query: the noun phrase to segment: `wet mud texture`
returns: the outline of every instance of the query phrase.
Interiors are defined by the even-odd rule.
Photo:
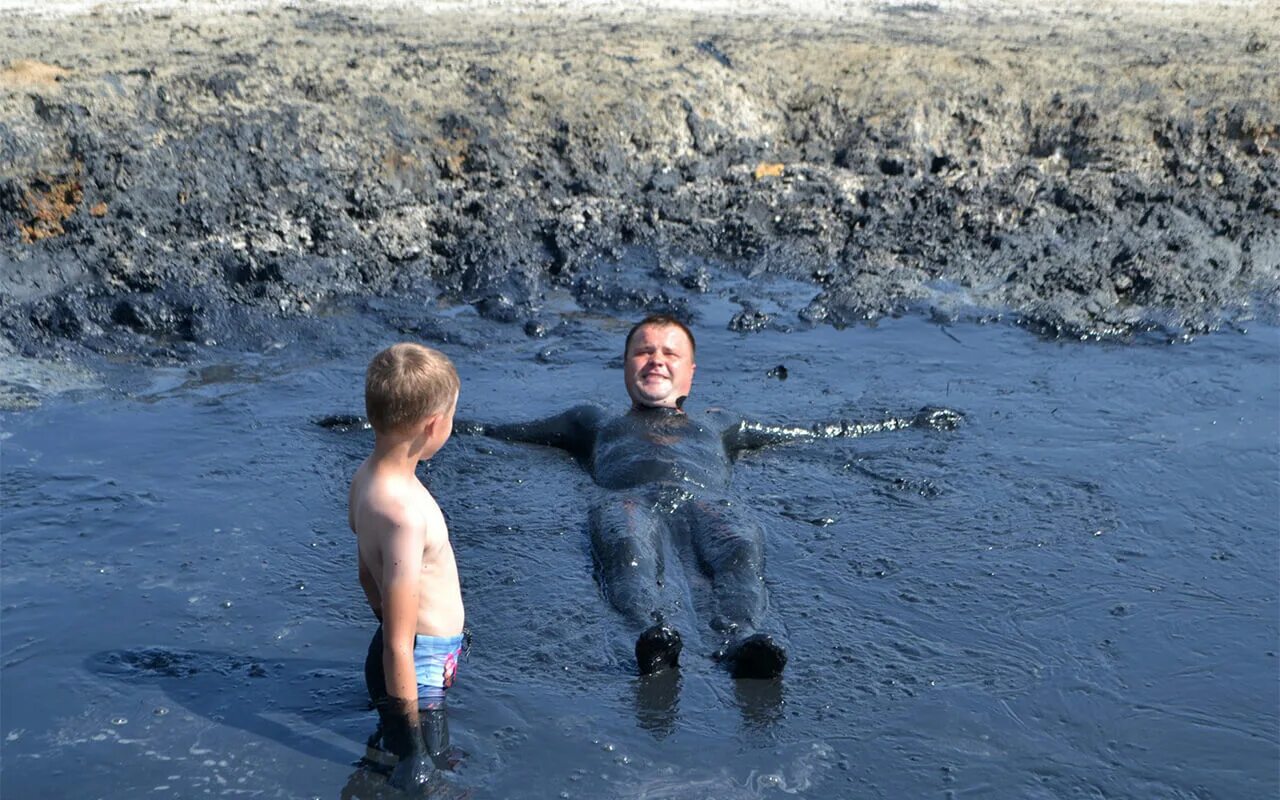
[[[1049,335],[1124,338],[1139,330],[1201,330],[1275,309],[1280,272],[1280,10],[1271,4],[941,3],[859,4],[784,16],[747,3],[735,16],[600,7],[576,11],[493,5],[462,13],[313,5],[95,12],[77,17],[8,16],[0,30],[0,318],[11,352],[185,353],[279,319],[320,313],[369,296],[449,297],[537,332],[551,298],[572,297],[585,308],[684,310],[689,293],[715,291],[726,274],[777,275],[811,283],[813,299],[782,315],[742,302],[741,329],[816,321],[844,325],[920,307],[945,317],[998,313]]]

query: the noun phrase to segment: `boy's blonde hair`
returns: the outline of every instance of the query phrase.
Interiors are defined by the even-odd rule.
[[[460,383],[454,364],[441,352],[414,343],[398,343],[380,352],[372,359],[366,374],[365,395],[366,415],[376,433],[392,433],[432,415],[445,412],[459,393]]]

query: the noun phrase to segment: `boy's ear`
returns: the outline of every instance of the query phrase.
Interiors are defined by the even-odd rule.
[[[421,429],[424,435],[430,437],[442,422],[444,417],[444,412],[433,414],[424,418],[421,424]]]

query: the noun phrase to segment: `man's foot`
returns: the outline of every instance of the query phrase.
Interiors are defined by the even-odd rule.
[[[783,647],[767,634],[757,633],[742,640],[730,648],[725,655],[724,660],[733,678],[765,679],[778,677],[782,673],[787,661],[787,653]]]
[[[678,667],[678,662],[682,647],[682,641],[678,632],[663,623],[658,623],[645,630],[638,638],[635,648],[635,654],[640,673],[644,675],[649,675],[666,669]]]

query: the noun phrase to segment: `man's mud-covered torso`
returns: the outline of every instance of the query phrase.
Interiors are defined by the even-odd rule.
[[[634,409],[628,413],[605,422],[596,436],[589,467],[595,482],[606,489],[626,489],[649,484],[667,483],[682,485],[689,491],[725,489],[729,484],[731,460],[723,440],[721,428],[711,424],[710,420],[667,409]]]

